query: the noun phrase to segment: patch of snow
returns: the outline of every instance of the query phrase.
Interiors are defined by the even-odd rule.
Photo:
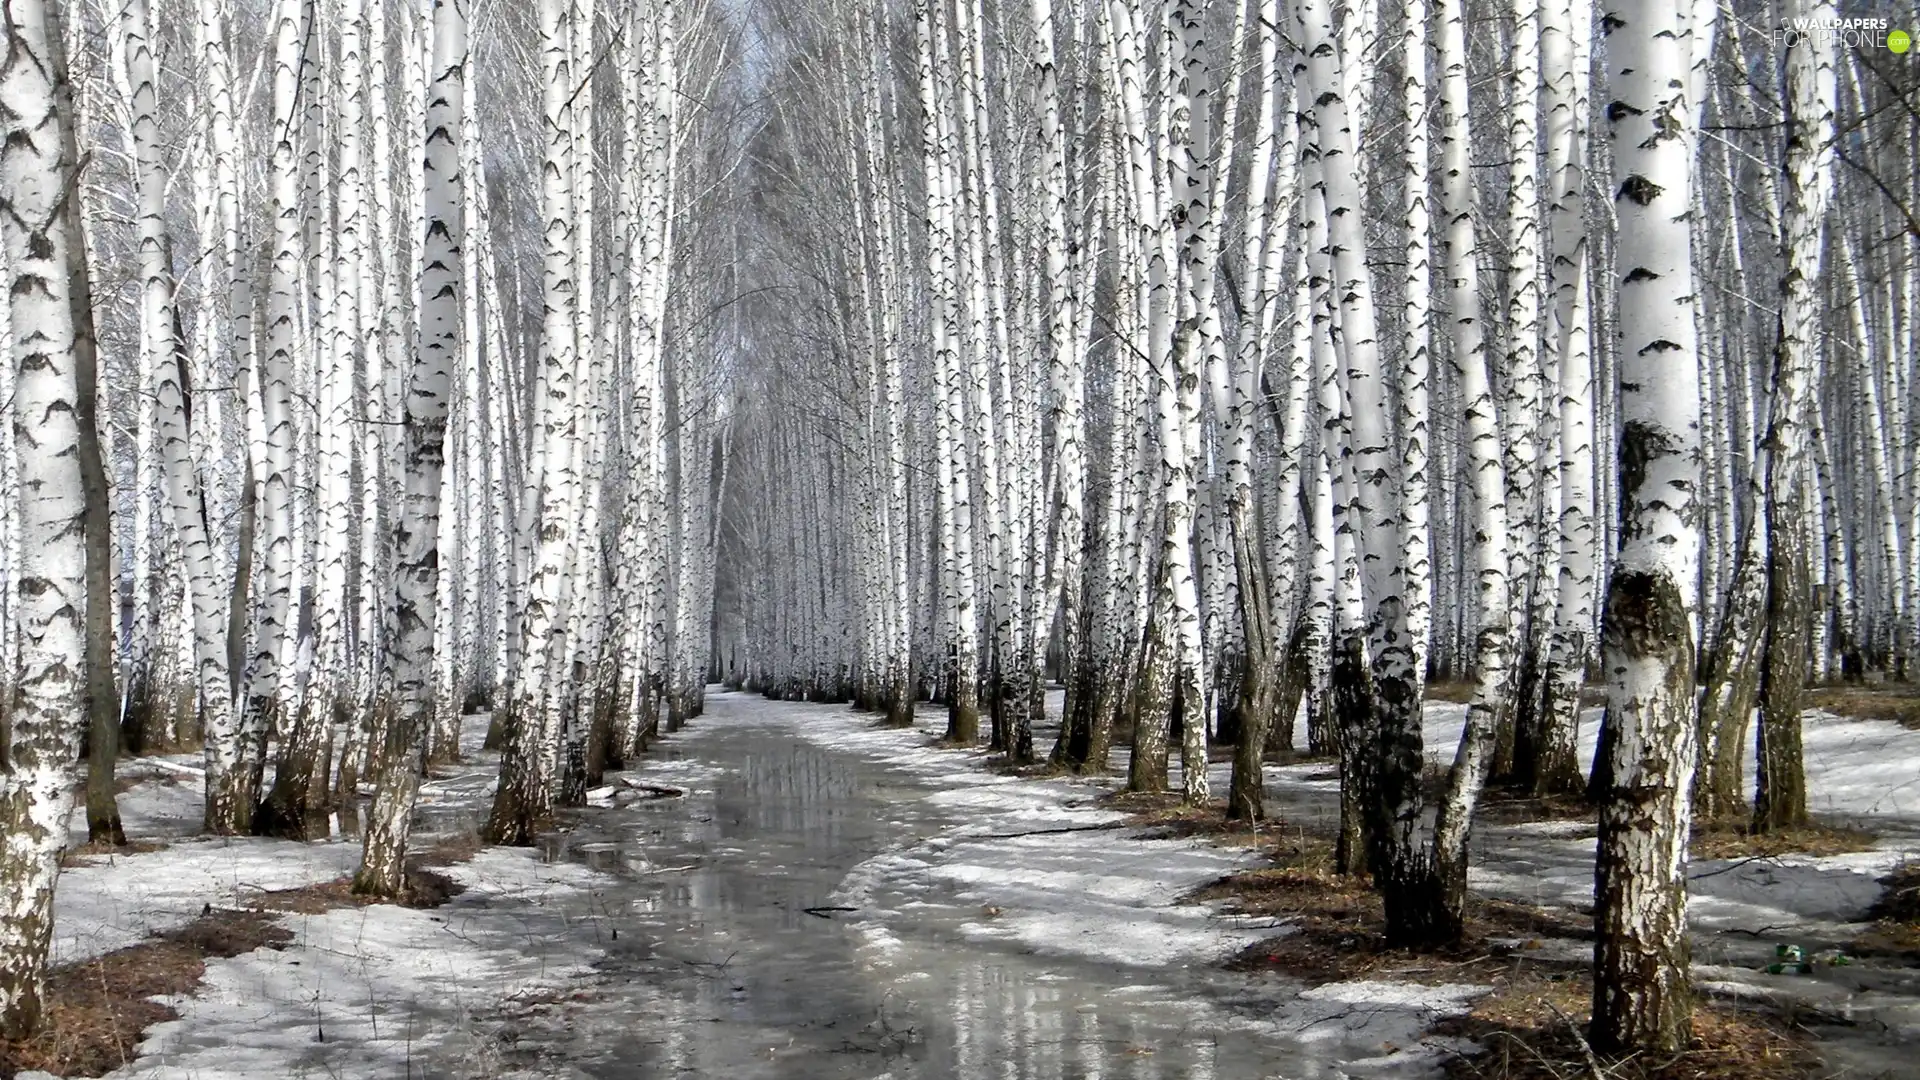
[[[52,964],[71,963],[138,943],[156,933],[182,926],[200,916],[204,906],[246,906],[262,892],[303,887],[337,879],[357,867],[361,849],[357,843],[303,843],[257,838],[213,838],[178,843],[154,852],[89,857],[83,865],[63,870],[56,894]]]
[[[602,951],[582,943],[582,935],[551,932],[560,921],[592,918],[591,890],[600,877],[575,865],[547,865],[525,849],[488,849],[448,873],[469,889],[442,908],[418,911],[383,904],[286,919],[296,938],[283,950],[264,950],[208,963],[204,981],[192,996],[171,1000],[180,1017],[152,1028],[132,1066],[110,1075],[145,1080],[219,1080],[261,1077],[384,1078],[416,1074],[494,1076],[505,1072],[487,1022],[503,1008],[581,982]]]
[[[1544,820],[1540,821],[1517,823],[1507,827],[1514,834],[1559,838],[1585,839],[1592,840],[1597,838],[1597,823],[1585,820]]]
[[[119,779],[136,781],[116,796],[116,803],[126,835],[135,840],[187,838],[197,835],[202,830],[204,800],[203,779],[198,769],[186,772],[157,768],[137,768],[142,762],[151,763],[157,759],[137,759],[122,766],[117,772]],[[69,820],[70,844],[83,844],[87,837],[87,826],[83,799],[77,799]]]
[[[1306,1044],[1333,1044],[1351,1056],[1341,1063],[1347,1075],[1411,1075],[1434,1072],[1442,1061],[1466,1048],[1460,1040],[1423,1039],[1423,1033],[1440,1019],[1464,1014],[1475,1000],[1492,990],[1490,986],[1462,984],[1432,986],[1374,980],[1329,983],[1303,991],[1277,1011],[1274,1021],[1294,1038]]]
[[[967,823],[904,851],[880,854],[855,867],[835,893],[834,903],[861,909],[848,923],[863,928],[872,954],[881,959],[898,951],[898,933],[938,919],[925,906],[946,907],[957,932],[967,940],[1002,943],[1028,952],[1150,968],[1216,960],[1264,936],[1263,932],[1220,917],[1212,907],[1178,902],[1190,890],[1259,860],[1254,853],[1209,847],[1198,841],[1143,840],[1107,826],[1125,821],[1125,814],[1085,806],[1089,785],[1069,779],[1023,780],[978,769],[980,754],[935,747],[924,731],[877,728],[856,717],[816,717],[800,731],[808,740],[903,767],[938,785],[923,797],[929,804],[965,812]]]

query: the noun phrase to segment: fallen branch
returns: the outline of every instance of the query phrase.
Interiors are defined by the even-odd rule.
[[[856,907],[838,906],[817,906],[802,909],[804,913],[817,917],[830,920],[832,912],[849,912],[858,911]]]
[[[957,840],[969,842],[973,841],[1015,839],[1033,836],[1062,834],[1082,832],[1111,830],[1136,827],[1125,820],[1102,824],[1044,829],[1005,834],[987,834],[961,836]]]
[[[1778,931],[1790,931],[1797,930],[1801,924],[1770,924],[1755,930],[1737,927],[1722,929],[1716,932],[1722,935],[1739,934],[1744,935],[1757,939],[1764,939],[1772,937]]]
[[[155,757],[140,757],[128,762],[128,766],[145,765],[179,775],[204,778],[205,769],[178,763]]]
[[[1734,871],[1756,862],[1766,862],[1779,866],[1780,862],[1778,855],[1759,854],[1743,858],[1726,866],[1712,870],[1690,875],[1689,880],[1704,880]]]
[[[686,789],[646,783],[623,777],[622,782],[626,788],[644,793],[657,798],[670,798],[685,797],[687,793]]]

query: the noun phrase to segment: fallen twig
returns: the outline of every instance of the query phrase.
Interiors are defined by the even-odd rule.
[[[1754,862],[1767,862],[1776,865],[1780,865],[1779,855],[1759,854],[1740,859],[1726,866],[1712,870],[1690,875],[1690,880],[1702,880],[1734,871]]]
[[[1799,924],[1770,924],[1755,930],[1736,927],[1722,929],[1716,932],[1723,935],[1734,934],[1742,934],[1758,939],[1770,937],[1777,931],[1796,930]]]
[[[1543,999],[1548,1008],[1566,1025],[1583,1054],[1588,1065],[1593,1080],[1608,1080],[1607,1075],[1590,1045],[1573,1020],[1556,1005],[1552,1001]]]
[[[858,911],[856,907],[838,906],[817,906],[802,909],[804,913],[825,919],[831,919],[831,912],[849,912]]]

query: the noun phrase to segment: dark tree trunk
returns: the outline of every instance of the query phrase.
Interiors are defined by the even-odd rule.
[[[1748,726],[1759,695],[1764,632],[1758,624],[1766,597],[1766,560],[1750,522],[1741,543],[1732,586],[1712,649],[1706,651],[1698,729],[1701,758],[1693,795],[1693,813],[1704,822],[1740,820],[1748,815],[1744,776],[1744,763]]]
[[[590,696],[592,713],[585,755],[584,772],[586,788],[601,787],[606,771],[621,767],[623,763],[617,751],[616,742],[616,712],[618,699],[610,682],[602,682]]]
[[[75,336],[78,455],[83,482],[85,566],[88,589],[86,609],[86,677],[89,749],[86,800],[89,842],[125,846],[126,840],[115,798],[115,767],[120,748],[120,705],[114,679],[115,650],[112,575],[112,527],[107,476],[101,452],[97,422],[97,360],[92,323],[92,301],[83,250],[72,252],[71,298],[77,332]]]
[[[1785,453],[1773,453],[1768,502],[1770,560],[1767,578],[1763,660],[1758,694],[1761,713],[1757,744],[1757,789],[1751,826],[1758,833],[1801,827],[1808,823],[1806,782],[1802,749],[1801,711],[1812,661],[1811,630],[1814,615],[1810,555],[1813,540],[1802,507],[1804,471],[1801,463],[1785,460]]]
[[[1081,772],[1103,774],[1109,768],[1115,723],[1128,696],[1123,685],[1123,677],[1116,664],[1096,676],[1087,708],[1086,748],[1079,766]]]
[[[237,548],[233,594],[228,610],[227,633],[227,655],[234,706],[239,715],[241,752],[236,762],[220,784],[209,783],[205,798],[204,821],[206,830],[217,835],[245,835],[250,833],[264,766],[264,736],[257,739],[246,730],[244,680],[248,598],[251,592],[257,501],[254,471],[250,459],[243,471],[238,507]],[[343,783],[346,799],[352,799],[354,788]]]
[[[909,671],[903,668],[892,674],[886,688],[885,707],[887,727],[906,728],[912,726],[914,718],[914,702],[912,692],[912,679]]]
[[[980,741],[980,723],[978,695],[979,681],[973,678],[961,679],[957,657],[950,654],[947,661],[949,669],[947,679],[948,723],[945,740],[954,745],[972,747]]]
[[[1615,729],[1608,747],[1609,773],[1600,806],[1596,869],[1594,994],[1591,1042],[1604,1053],[1648,1048],[1670,1052],[1685,1047],[1691,1036],[1690,954],[1685,869],[1690,827],[1690,789],[1696,747],[1693,634],[1687,605],[1669,577],[1616,566],[1608,591],[1603,636],[1607,667],[1612,674],[1609,709]]]
[[[1339,635],[1334,652],[1330,684],[1333,719],[1339,743],[1340,781],[1340,824],[1336,847],[1336,870],[1343,875],[1367,874],[1372,845],[1369,827],[1373,798],[1373,774],[1376,730],[1372,713],[1372,690],[1362,633],[1357,630]]]
[[[251,828],[254,834],[296,840],[325,836],[328,768],[326,747],[330,734],[331,708],[322,716],[303,715],[280,727],[281,745],[273,785],[254,812]],[[310,698],[300,706],[303,713],[318,709]]]
[[[1142,661],[1129,705],[1133,714],[1133,735],[1129,760],[1128,790],[1134,792],[1164,792],[1167,788],[1170,729],[1173,713],[1174,680],[1169,650],[1158,642],[1150,625]],[[1156,624],[1163,624],[1164,620],[1152,620]]]
[[[1264,738],[1264,754],[1269,761],[1286,762],[1293,758],[1296,733],[1296,723],[1307,688],[1309,669],[1306,653],[1308,639],[1303,620],[1297,620],[1288,640],[1285,655],[1279,666],[1274,695],[1273,721]]]
[[[1581,692],[1589,647],[1589,635],[1580,631],[1557,630],[1553,647],[1563,659],[1553,660],[1541,681],[1541,706],[1543,738],[1532,790],[1535,797],[1578,796],[1584,792],[1587,780],[1581,773],[1578,758],[1578,741],[1581,706]]]
[[[1514,677],[1513,691],[1509,701],[1511,722],[1504,726],[1511,739],[1503,748],[1505,752],[1495,773],[1496,780],[1525,791],[1533,791],[1537,780],[1546,737],[1541,693],[1542,657],[1537,635],[1530,629],[1523,635],[1515,635],[1522,647]]]
[[[1215,701],[1214,729],[1211,743],[1218,745],[1237,745],[1242,739],[1242,731],[1247,722],[1244,711],[1246,703],[1242,685],[1246,678],[1247,657],[1244,651],[1224,655],[1216,666],[1214,683]]]

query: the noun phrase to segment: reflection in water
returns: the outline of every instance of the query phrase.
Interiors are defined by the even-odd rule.
[[[953,811],[925,805],[914,782],[880,764],[818,750],[744,709],[733,717],[723,694],[701,725],[673,738],[668,752],[717,768],[686,797],[585,813],[577,829],[558,838],[549,855],[590,864],[618,876],[592,899],[617,934],[603,967],[606,984],[592,1001],[527,1033],[541,1067],[603,1078],[700,1077],[789,1080],[983,1078],[998,1080],[1244,1080],[1322,1075],[1265,1022],[1218,1003],[1202,973],[1137,972],[1079,961],[1030,957],[1012,945],[966,941],[956,931],[963,909],[925,901],[882,963],[861,950],[857,929],[805,909],[824,906],[848,871],[865,859],[960,823]]]

